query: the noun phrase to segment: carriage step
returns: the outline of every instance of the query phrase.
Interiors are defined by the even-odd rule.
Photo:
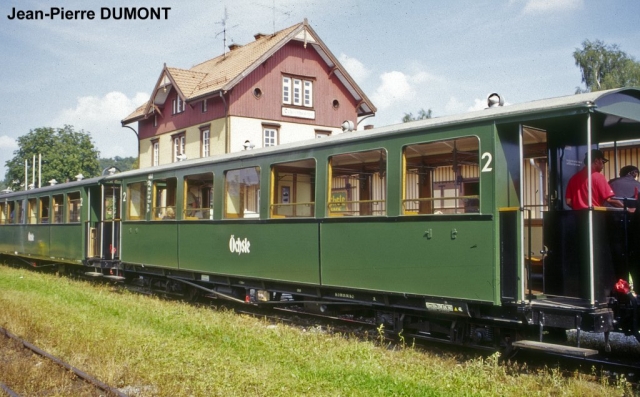
[[[86,272],[84,273],[86,276],[95,277],[102,277],[103,275],[103,273],[99,272]]]
[[[512,342],[512,346],[518,348],[528,350],[534,350],[547,352],[582,357],[587,357],[599,354],[597,350],[562,345],[526,340]]]
[[[104,278],[116,281],[121,281],[125,280],[125,277],[121,276],[113,275],[105,275]]]

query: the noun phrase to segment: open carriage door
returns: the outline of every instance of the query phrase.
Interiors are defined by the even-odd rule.
[[[121,210],[120,206],[121,200],[121,185],[114,183],[112,184],[102,184],[102,218],[100,224],[100,251],[104,260],[118,260],[120,257],[120,238]]]
[[[521,267],[522,279],[521,290],[523,294],[522,298],[530,299],[535,295],[543,293],[544,289],[544,255],[546,251],[543,242],[543,212],[548,209],[548,179],[547,175],[548,163],[547,130],[526,125],[520,125],[521,159],[521,195],[522,199],[521,224],[522,248]]]

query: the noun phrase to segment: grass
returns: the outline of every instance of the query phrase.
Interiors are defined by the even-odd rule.
[[[567,377],[552,369],[529,375],[515,366],[498,364],[498,355],[461,362],[454,357],[436,356],[407,347],[393,351],[374,341],[365,341],[319,332],[313,328],[305,330],[268,322],[222,310],[218,311],[126,292],[115,293],[113,287],[96,285],[0,265],[0,325],[112,386],[123,388],[132,395],[147,396],[547,396],[576,396],[631,395],[633,391],[625,380],[595,382],[594,377],[582,374]]]

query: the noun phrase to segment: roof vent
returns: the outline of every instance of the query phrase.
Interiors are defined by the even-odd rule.
[[[488,108],[491,108],[504,105],[504,98],[502,98],[499,94],[495,93],[492,93],[488,95],[487,102]]]
[[[231,50],[229,51],[233,51],[241,47],[241,45],[234,43],[230,45],[227,47]]]
[[[262,33],[258,33],[254,35],[254,37],[256,41],[267,36],[266,34]]]

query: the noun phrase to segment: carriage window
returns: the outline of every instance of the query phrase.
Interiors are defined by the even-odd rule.
[[[386,151],[381,149],[362,152],[354,152],[330,157],[330,180],[328,206],[329,216],[353,216],[386,215]]]
[[[51,223],[62,223],[63,219],[63,195],[59,194],[61,195],[56,195],[52,196],[53,202],[53,222]]]
[[[17,200],[15,203],[15,210],[12,216],[13,220],[13,223],[17,224],[21,224],[25,223],[24,220],[24,204],[23,200]]]
[[[272,166],[272,178],[270,202],[270,218],[297,217],[310,217],[314,216],[315,194],[315,174],[316,164],[314,159],[309,159],[287,163],[279,164]]]
[[[48,223],[49,221],[49,215],[50,207],[49,203],[50,203],[49,197],[41,197],[39,201],[40,202],[39,223]]]
[[[260,188],[260,167],[250,167],[241,169],[227,171],[225,174],[225,206],[224,217],[228,219],[239,218],[259,218]]]
[[[76,223],[80,221],[82,202],[79,192],[67,193],[67,206],[68,204],[67,221],[69,223]]]
[[[152,212],[153,220],[172,220],[176,218],[176,194],[177,178],[166,178],[168,179],[154,180],[153,185],[153,199]]]
[[[104,201],[103,216],[103,220],[107,221],[111,221],[115,219],[119,220],[120,216],[119,200],[120,194],[120,188],[116,186],[105,186],[104,191]]]
[[[404,148],[404,166],[403,215],[479,213],[479,141],[477,137],[465,137],[456,139],[421,144],[409,145]]]
[[[183,219],[188,220],[213,219],[213,173],[205,173],[201,174],[184,176],[184,210]]]
[[[32,199],[28,199],[27,210],[27,223],[32,224],[36,224],[37,222],[37,199],[35,198],[30,198]]]
[[[146,182],[140,182],[127,185],[127,189],[128,203],[127,220],[145,220],[147,206],[146,202],[147,196],[147,187]]]

